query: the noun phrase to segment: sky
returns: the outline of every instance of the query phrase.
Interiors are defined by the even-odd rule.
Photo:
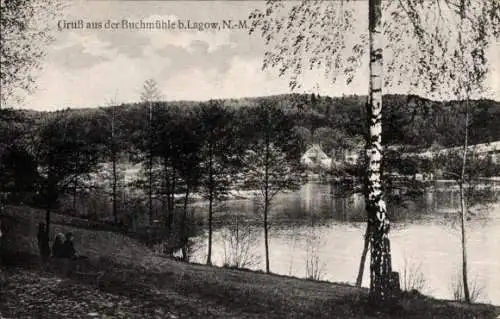
[[[68,1],[59,19],[50,22],[55,40],[46,48],[46,54],[41,63],[42,68],[37,74],[37,89],[17,107],[39,110],[53,110],[65,108],[91,107],[139,101],[144,81],[150,78],[156,79],[163,100],[207,100],[213,98],[232,98],[290,93],[287,77],[280,78],[276,70],[262,70],[262,62],[266,48],[263,40],[257,35],[249,35],[246,29],[221,30],[137,29],[124,28],[123,19],[129,22],[180,21],[194,23],[216,22],[220,24],[222,20],[245,21],[252,9],[264,7],[264,1]],[[341,81],[332,84],[321,72],[309,73],[303,78],[303,87],[296,92],[318,93],[322,95],[339,96],[343,94],[367,94],[368,83],[366,62],[359,70],[358,75],[348,87]],[[500,100],[500,58],[490,54],[499,68],[493,70],[487,80],[488,97]],[[84,28],[74,28],[73,24],[79,20],[83,21]],[[87,23],[94,23],[95,28],[87,28]],[[498,42],[495,48],[496,52],[500,52]],[[101,28],[96,28],[100,22]]]

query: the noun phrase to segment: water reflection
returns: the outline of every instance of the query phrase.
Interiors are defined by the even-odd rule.
[[[357,194],[346,197],[338,196],[335,188],[329,185],[311,183],[304,185],[299,191],[277,195],[270,212],[271,229],[270,234],[271,272],[302,277],[308,276],[307,262],[315,253],[323,280],[354,283],[362,249],[365,218],[363,195]],[[460,238],[457,223],[458,219],[459,195],[456,190],[438,185],[418,198],[403,204],[389,204],[389,212],[392,223],[391,237],[393,266],[396,271],[402,272],[405,264],[414,267],[418,266],[427,282],[422,292],[441,298],[452,298],[452,286],[460,268]],[[500,220],[500,202],[481,209],[467,224],[470,277],[484,288],[480,301],[500,304]],[[230,216],[240,215],[257,239],[249,251],[258,261],[248,268],[264,269],[264,248],[258,201],[249,199],[229,201],[220,206],[216,215],[216,228],[214,236],[214,259],[216,264],[222,265],[227,254],[223,233],[228,230],[228,223],[235,220]],[[196,240],[195,262],[204,262],[206,251],[206,235],[200,235]],[[365,269],[364,285],[369,283],[368,273]],[[204,205],[200,203],[199,212],[204,211]]]

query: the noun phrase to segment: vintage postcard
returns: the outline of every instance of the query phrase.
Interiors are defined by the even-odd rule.
[[[0,318],[499,318],[500,312],[500,29],[500,4],[494,0],[367,0],[131,1],[107,0],[1,0],[0,217]]]

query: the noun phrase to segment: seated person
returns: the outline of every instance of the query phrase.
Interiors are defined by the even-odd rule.
[[[64,258],[63,253],[64,255],[63,249],[64,241],[64,237],[65,237],[63,233],[58,233],[55,238],[52,249],[52,256],[55,258]]]
[[[65,237],[66,237],[66,239],[63,244],[62,247],[62,257],[64,258],[68,258],[72,259],[76,258],[76,251],[74,247],[73,240],[73,234],[70,232],[68,232]]]

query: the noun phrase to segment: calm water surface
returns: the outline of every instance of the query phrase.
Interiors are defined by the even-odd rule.
[[[308,264],[319,270],[320,278],[327,281],[355,283],[363,245],[363,236],[365,227],[363,198],[359,195],[344,197],[337,195],[335,187],[323,184],[310,183],[303,186],[299,191],[278,195],[273,202],[270,218],[272,225],[270,231],[270,262],[271,272],[305,278],[312,273]],[[394,270],[404,277],[404,272],[422,276],[425,282],[422,292],[440,298],[452,298],[453,287],[461,268],[460,236],[457,211],[459,204],[458,193],[448,187],[438,186],[417,200],[408,203],[406,207],[394,205],[389,206],[392,225],[390,236]],[[264,269],[264,247],[259,205],[257,200],[230,200],[219,207],[216,216],[217,227],[214,233],[214,244],[213,259],[215,264],[222,265],[231,257],[246,252],[247,268]],[[467,241],[470,280],[481,290],[479,301],[500,304],[500,201],[481,209],[467,223]],[[194,262],[206,262],[206,234],[195,238]],[[365,266],[364,286],[369,285],[368,262]],[[206,211],[201,203],[196,211]],[[236,234],[245,240],[235,242]]]

